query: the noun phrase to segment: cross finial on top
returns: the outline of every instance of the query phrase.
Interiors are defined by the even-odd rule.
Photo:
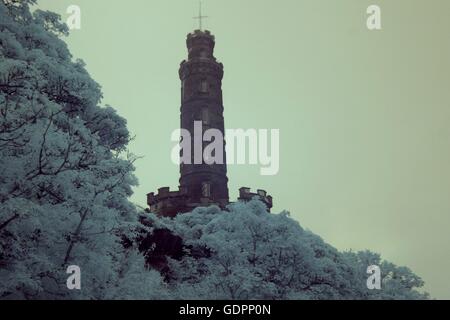
[[[202,13],[202,1],[199,1],[199,15],[197,17],[193,17],[193,19],[198,19],[199,21],[199,30],[202,30],[202,23],[204,18],[208,18],[208,16],[203,16]]]

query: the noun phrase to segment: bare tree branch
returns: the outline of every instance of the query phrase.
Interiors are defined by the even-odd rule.
[[[4,229],[6,226],[10,224],[10,223],[18,218],[19,218],[20,215],[16,213],[15,215],[14,215],[10,218],[1,224],[0,225],[0,230]]]

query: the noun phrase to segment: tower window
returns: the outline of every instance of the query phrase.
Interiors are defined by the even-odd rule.
[[[202,196],[206,198],[212,197],[211,196],[211,186],[210,182],[203,182],[202,185]]]
[[[202,110],[202,120],[204,125],[209,125],[210,123],[209,115],[209,111],[207,107],[204,107]]]
[[[200,88],[200,92],[204,93],[208,93],[208,89],[209,89],[208,83],[206,79],[204,79],[201,81]]]

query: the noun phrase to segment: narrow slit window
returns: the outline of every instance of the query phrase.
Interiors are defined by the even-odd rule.
[[[200,92],[204,93],[208,93],[208,89],[209,89],[208,83],[206,79],[205,79],[201,81],[200,90]]]
[[[212,197],[211,196],[211,186],[210,182],[206,182],[202,183],[202,196],[206,198]]]
[[[209,125],[210,123],[209,111],[207,107],[204,107],[202,110],[202,120],[204,125]]]

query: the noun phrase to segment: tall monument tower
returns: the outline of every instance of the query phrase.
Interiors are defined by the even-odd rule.
[[[211,129],[219,130],[223,137],[225,131],[223,111],[224,112],[222,93],[223,65],[214,57],[215,37],[208,31],[199,29],[187,35],[188,58],[180,64],[179,75],[181,82],[181,129],[185,129],[190,133],[191,139],[190,143],[191,147],[190,163],[180,163],[180,170],[179,191],[171,191],[166,187],[158,189],[158,194],[152,193],[147,194],[147,202],[151,211],[160,215],[171,216],[190,211],[199,206],[217,205],[224,209],[229,202],[229,197],[225,146],[223,141],[223,162],[211,164],[205,163],[202,155],[204,149],[209,142],[203,142],[203,135],[206,130]],[[196,159],[195,154],[201,154],[200,159]],[[200,14],[199,19],[205,18]],[[201,132],[197,132],[200,126]],[[183,154],[183,159],[187,158]]]
[[[203,133],[209,129],[218,129],[224,136],[224,111],[222,93],[223,65],[217,61],[214,55],[215,38],[209,31],[197,30],[187,36],[188,59],[181,63],[179,73],[182,87],[181,108],[181,128],[190,131],[193,149],[201,147],[201,151],[205,146],[198,139],[198,131],[196,141],[194,129],[195,122],[202,124]],[[191,202],[196,203],[212,202],[224,206],[229,202],[225,147],[223,142],[223,150],[224,160],[222,164],[205,164],[202,159],[194,159],[194,152],[191,153],[191,164],[180,164],[180,170],[181,175],[180,182],[180,188],[187,191]]]
[[[159,188],[157,195],[153,192],[147,195],[147,202],[149,206],[149,211],[162,216],[173,217],[180,213],[188,212],[199,206],[217,205],[223,209],[229,204],[229,199],[225,144],[223,140],[223,162],[211,164],[204,163],[203,150],[209,142],[203,142],[203,135],[206,130],[211,129],[220,130],[223,138],[225,130],[223,113],[224,111],[222,93],[223,65],[214,57],[215,37],[208,31],[201,29],[201,22],[202,16],[200,11],[199,19],[200,28],[187,35],[188,58],[180,64],[179,75],[181,82],[181,128],[189,132],[191,137],[191,154],[188,156],[181,154],[183,160],[190,157],[190,161],[180,164],[180,171],[179,190],[172,191],[167,187]],[[263,190],[259,190],[255,193],[250,192],[249,188],[242,187],[239,191],[238,201],[248,201],[256,197],[266,204],[269,211],[272,206],[272,198]],[[195,158],[200,154],[200,159]]]

